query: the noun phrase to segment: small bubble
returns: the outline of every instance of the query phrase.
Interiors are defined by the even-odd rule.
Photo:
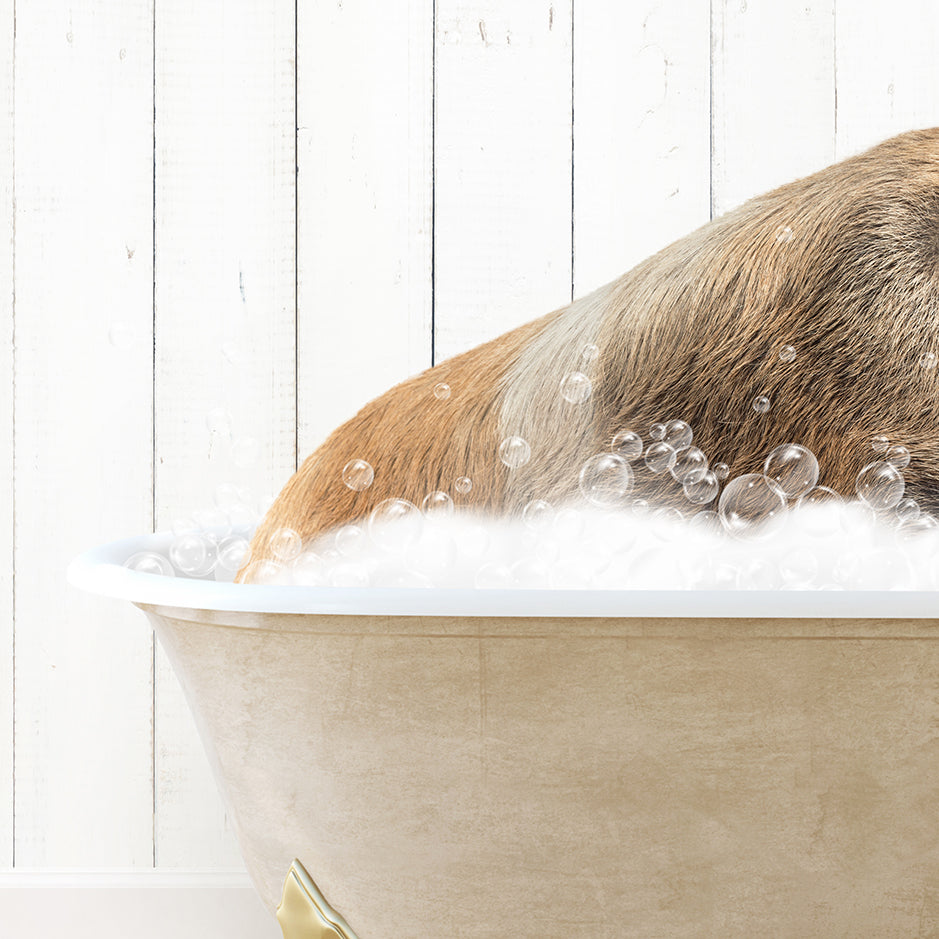
[[[123,566],[137,572],[165,576],[175,576],[172,563],[167,558],[157,552],[143,551],[134,554],[125,561]]]
[[[895,511],[899,521],[903,522],[915,520],[922,513],[919,504],[914,500],[910,498],[906,498],[901,500],[897,505]]]
[[[708,461],[706,455],[698,447],[688,447],[679,452],[670,470],[673,477],[678,483],[684,483],[686,477],[701,475],[708,469]]]
[[[894,446],[889,448],[886,454],[886,461],[901,470],[907,467],[910,462],[910,451],[904,446]]]
[[[878,452],[886,452],[889,447],[889,439],[885,436],[879,435],[872,438],[871,445],[872,449]]]
[[[245,572],[244,579],[245,583],[260,585],[270,585],[283,582],[285,569],[282,565],[269,559],[251,561]]]
[[[442,518],[453,514],[454,508],[453,500],[448,493],[439,490],[427,494],[423,500],[422,505],[422,510],[425,516],[432,517]]]
[[[584,364],[587,365],[594,363],[599,357],[599,350],[598,346],[592,343],[588,343],[583,349],[581,357]]]
[[[717,479],[722,481],[727,479],[730,474],[730,468],[728,464],[723,462],[719,462],[714,465],[713,470]]]
[[[499,450],[499,455],[503,464],[511,469],[516,469],[530,461],[531,453],[530,446],[527,441],[518,436],[510,436],[502,441]]]
[[[641,437],[633,431],[624,431],[614,435],[611,446],[611,451],[631,462],[637,459],[642,455],[643,447],[643,443]]]
[[[789,363],[795,360],[797,354],[794,346],[787,344],[781,347],[778,354],[781,361],[785,363]]]
[[[440,400],[445,400],[449,398],[451,394],[451,387],[446,383],[442,382],[435,385],[433,391],[434,397]]]
[[[191,532],[178,535],[170,545],[169,556],[174,567],[181,572],[191,576],[198,577],[210,573],[214,569],[216,560],[215,547],[201,533]]]
[[[360,459],[353,459],[346,464],[342,472],[342,478],[345,485],[350,489],[357,492],[363,491],[371,486],[374,479],[374,469],[367,461]]]
[[[582,467],[579,477],[579,487],[582,494],[590,503],[599,507],[611,507],[622,504],[625,496],[632,486],[632,471],[627,460],[615,453],[599,453],[587,460]]]
[[[295,530],[285,527],[277,530],[269,537],[268,546],[271,553],[277,561],[286,562],[293,560],[302,550],[302,541],[300,536]]]
[[[552,522],[554,515],[554,508],[550,503],[544,500],[533,500],[524,507],[522,514],[523,520],[526,526],[533,530],[541,530]]]
[[[560,386],[560,391],[563,398],[570,403],[577,404],[585,402],[590,396],[592,392],[592,384],[589,378],[582,372],[576,371],[567,374],[562,380]]]
[[[715,498],[720,488],[720,484],[714,472],[708,470],[701,472],[693,472],[685,476],[682,484],[685,497],[692,503],[696,505],[707,504]]]
[[[936,353],[931,351],[922,354],[919,360],[919,367],[930,370],[936,367],[938,357]]]
[[[251,555],[250,544],[246,538],[239,536],[232,536],[221,541],[218,546],[217,553],[217,561],[219,567],[232,572],[236,572],[247,563]]]
[[[819,472],[818,461],[812,452],[799,444],[787,443],[774,448],[764,461],[764,474],[778,486],[787,499],[797,499],[815,486],[818,480]]]
[[[902,474],[894,465],[885,461],[877,461],[866,465],[858,474],[856,481],[856,493],[868,506],[877,511],[893,508],[898,505],[903,497],[905,484]]]
[[[659,474],[671,469],[677,458],[677,454],[674,448],[662,440],[649,446],[646,451],[645,456],[645,465],[653,474]]]
[[[791,227],[787,226],[781,226],[777,229],[776,236],[776,244],[782,244],[789,243],[793,237],[793,231]]]
[[[650,425],[649,438],[655,441],[661,441],[665,437],[666,429],[665,424],[657,422]]]
[[[249,437],[243,437],[235,440],[232,445],[232,458],[234,463],[237,467],[245,469],[250,468],[256,465],[260,455],[260,444],[255,438]]]
[[[752,402],[752,407],[755,412],[762,414],[767,412],[770,410],[771,404],[770,399],[764,395],[759,395],[754,398]]]
[[[461,494],[467,494],[472,490],[473,484],[471,479],[466,476],[462,476],[457,478],[454,484],[454,487],[457,492]]]
[[[343,526],[337,530],[334,536],[334,544],[337,551],[344,557],[351,557],[364,547],[366,539],[364,530],[357,525],[349,524]]]

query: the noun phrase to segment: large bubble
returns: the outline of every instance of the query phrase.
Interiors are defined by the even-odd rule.
[[[894,465],[886,461],[877,461],[868,464],[859,472],[856,481],[856,493],[869,506],[877,512],[896,507],[903,497],[905,486],[903,475]]]
[[[580,491],[591,504],[601,507],[610,507],[621,505],[632,484],[632,471],[628,461],[615,453],[600,453],[587,460],[581,470],[579,478]]]
[[[813,453],[805,447],[794,443],[787,443],[774,448],[764,462],[764,474],[775,483],[787,499],[798,499],[814,487],[818,481],[819,467],[817,460]]]
[[[787,505],[785,496],[773,481],[761,474],[747,474],[735,478],[726,485],[719,500],[718,509],[725,530],[734,536],[766,537],[776,528],[784,515]]]

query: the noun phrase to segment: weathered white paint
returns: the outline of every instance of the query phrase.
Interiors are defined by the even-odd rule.
[[[167,0],[156,5],[156,96],[156,525],[168,529],[176,518],[212,505],[214,488],[225,481],[249,485],[259,494],[279,487],[295,468],[294,4],[283,0],[261,6]],[[159,648],[156,672],[155,751],[155,860],[160,867],[231,867],[242,863],[177,680]]]
[[[93,4],[17,4],[15,66],[16,227],[15,370],[16,639],[15,658],[15,862],[26,866],[135,866],[152,862],[151,695],[151,637],[129,610],[65,587],[67,561],[89,544],[151,525],[151,344],[152,112],[151,15],[149,3],[127,4],[115,0]]]
[[[712,211],[715,217],[750,197],[825,167],[834,160],[835,95],[834,28],[834,0],[811,0],[804,2],[769,0],[712,0]]]
[[[607,0],[577,0],[574,9],[574,296],[580,296],[609,281],[648,256],[709,219],[710,135],[710,62],[708,4],[690,5],[681,1],[610,4]]]
[[[14,396],[13,373],[13,301],[14,271],[13,240],[14,228],[13,205],[14,154],[13,137],[13,60],[14,36],[13,0],[1,0],[0,5],[0,870],[13,866],[13,659],[14,641],[13,618],[13,433]]]
[[[839,159],[860,151],[884,139],[910,129],[939,126],[939,13],[933,0],[901,0],[891,5],[887,16],[880,10],[874,11],[869,4],[836,0],[836,57],[838,85],[836,134],[836,155]]]
[[[383,4],[331,3],[298,5],[298,294],[298,429],[301,459],[325,438],[326,434],[389,386],[431,365],[431,265],[433,0],[404,0]]]
[[[571,0],[473,0],[438,0],[436,23],[435,229],[435,360],[440,361],[571,301],[571,127]]]

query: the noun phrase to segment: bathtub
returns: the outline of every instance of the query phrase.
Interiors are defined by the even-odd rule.
[[[249,874],[288,939],[489,939],[740,937],[912,937],[939,933],[939,596],[933,593],[829,592],[476,591],[344,589],[249,586],[151,576],[124,569],[121,561],[138,550],[166,550],[170,535],[151,535],[110,544],[79,557],[69,570],[72,584],[133,603],[145,611],[181,680],[234,826]]]

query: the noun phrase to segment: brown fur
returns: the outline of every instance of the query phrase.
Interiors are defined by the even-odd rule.
[[[920,355],[939,351],[939,129],[911,132],[749,202],[664,249],[594,295],[410,379],[367,406],[308,459],[281,494],[254,538],[254,557],[266,556],[267,539],[278,526],[293,526],[305,539],[347,520],[364,516],[379,500],[395,495],[420,503],[426,492],[439,488],[452,492],[452,480],[465,474],[475,481],[468,503],[481,508],[514,511],[534,496],[554,500],[576,490],[577,469],[588,455],[607,449],[614,433],[632,427],[645,439],[651,422],[679,417],[693,425],[695,441],[713,461],[728,461],[732,476],[759,470],[767,451],[786,441],[801,442],[818,456],[824,484],[852,496],[856,472],[873,457],[869,440],[878,433],[911,449],[912,461],[905,473],[909,493],[928,510],[939,513],[939,370],[919,367]],[[593,396],[585,408],[559,404],[558,384],[586,341],[596,342],[602,352],[593,372]],[[497,462],[498,441],[517,432],[532,443],[532,461],[512,473]],[[364,493],[353,493],[341,483],[342,466],[360,456],[376,469],[375,484]],[[680,493],[676,484],[640,471],[639,484],[666,501]],[[450,383],[453,397],[439,403],[431,393],[438,380]],[[760,416],[750,404],[761,393],[772,399],[771,411]],[[788,342],[798,351],[794,362],[780,362],[778,349]],[[778,243],[777,233],[788,226],[792,240]]]

